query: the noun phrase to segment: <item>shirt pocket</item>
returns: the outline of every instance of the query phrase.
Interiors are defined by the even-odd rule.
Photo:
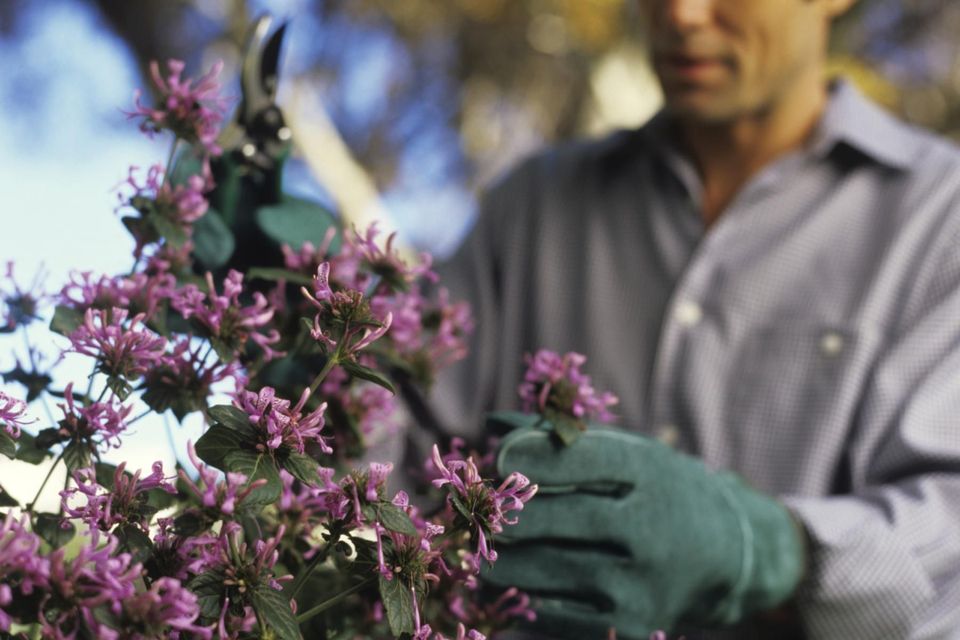
[[[745,335],[732,364],[727,421],[731,441],[730,453],[732,466],[765,490],[778,492],[791,491],[826,493],[836,481],[850,435],[861,390],[869,369],[875,332],[858,327],[792,319],[777,324],[764,326]]]

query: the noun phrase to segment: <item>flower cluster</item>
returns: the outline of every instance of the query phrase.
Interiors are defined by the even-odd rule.
[[[325,402],[307,415],[303,415],[303,409],[310,396],[309,390],[304,390],[297,404],[291,408],[289,400],[278,398],[274,389],[270,387],[265,387],[258,392],[241,391],[236,399],[237,406],[248,414],[250,421],[258,430],[261,440],[259,447],[263,450],[276,450],[282,446],[299,453],[304,453],[306,442],[311,441],[318,443],[325,454],[333,452],[321,434],[324,424]]]
[[[231,269],[223,283],[223,293],[218,295],[211,272],[206,274],[207,292],[203,291],[195,285],[189,284],[176,292],[171,299],[171,305],[187,319],[193,318],[203,334],[213,342],[221,358],[230,361],[245,348],[249,339],[262,349],[264,356],[267,360],[283,355],[270,347],[281,339],[276,329],[269,329],[265,335],[257,330],[268,325],[275,312],[261,292],[252,293],[252,304],[243,307],[241,296],[244,292],[242,273]]]
[[[590,377],[579,370],[585,362],[587,357],[571,351],[561,356],[555,352],[544,349],[524,358],[528,367],[518,391],[522,401],[522,409],[527,412],[544,412],[550,409],[577,419],[588,419],[604,422],[612,421],[615,417],[607,408],[618,403],[616,396],[608,392],[598,394],[592,386]]]
[[[183,184],[174,185],[166,179],[164,167],[154,164],[148,169],[142,185],[137,178],[138,167],[131,167],[126,183],[134,192],[130,195],[119,194],[121,206],[133,209],[140,216],[124,218],[124,222],[136,240],[134,255],[138,259],[142,254],[145,246],[163,239],[176,248],[185,244],[191,236],[193,223],[207,212],[209,204],[204,195],[208,184],[201,176],[193,175]]]
[[[14,438],[20,437],[20,430],[22,426],[29,424],[34,420],[28,420],[25,414],[27,405],[24,401],[10,396],[2,391],[0,391],[0,426],[9,435]]]
[[[97,359],[100,370],[110,376],[121,377],[131,380],[139,378],[156,362],[164,355],[167,341],[141,325],[146,314],[139,314],[126,324],[129,313],[127,309],[115,307],[109,310],[87,309],[83,322],[69,337],[74,351]]]
[[[156,510],[148,505],[148,492],[156,488],[176,496],[176,488],[168,482],[163,473],[162,463],[158,461],[153,464],[151,475],[141,479],[141,470],[131,475],[125,471],[126,463],[121,463],[115,471],[111,488],[103,486],[97,482],[95,468],[78,469],[73,475],[77,487],[61,491],[62,510],[70,516],[82,520],[90,527],[109,533],[116,525],[129,524],[148,532],[151,517]],[[85,498],[85,503],[76,507],[71,506],[71,499],[79,493]]]
[[[167,64],[168,75],[164,77],[157,62],[150,63],[150,75],[158,94],[157,105],[151,108],[141,103],[142,91],[135,91],[135,110],[127,115],[131,118],[140,118],[140,130],[151,135],[166,129],[172,131],[177,138],[202,146],[210,155],[218,155],[222,152],[216,141],[228,102],[220,94],[220,86],[217,78],[222,68],[222,62],[215,63],[207,74],[195,80],[181,78],[186,65],[180,60],[169,60]]]
[[[472,458],[465,460],[449,459],[445,461],[441,455],[438,447],[434,444],[432,460],[434,466],[442,476],[432,482],[438,488],[449,486],[448,502],[457,505],[456,512],[467,519],[471,534],[476,537],[477,552],[473,561],[478,571],[480,557],[491,563],[496,561],[497,555],[493,548],[491,535],[502,532],[503,526],[515,524],[518,519],[506,517],[507,512],[522,510],[525,503],[536,494],[538,487],[518,472],[511,473],[495,490],[481,478],[477,467]]]
[[[380,246],[378,228],[345,231],[333,222],[320,246],[282,247],[286,269],[272,262],[279,255],[272,244],[250,262],[246,250],[206,265],[209,238],[193,226],[204,216],[231,226],[206,199],[220,197],[213,180],[223,108],[213,70],[196,81],[185,77],[183,63],[171,60],[165,73],[150,65],[158,101],[147,107],[138,92],[133,117],[149,135],[168,130],[174,137],[168,166],[131,167],[121,193],[122,222],[135,240],[130,273],[110,276],[75,271],[60,291],[50,327],[70,342],[62,351],[82,355],[92,370],[86,381],[61,385],[36,367],[36,353],[27,341],[32,371],[19,367],[4,379],[28,387],[26,402],[0,391],[0,448],[5,455],[48,467],[46,478],[23,512],[9,509],[0,527],[0,636],[19,631],[47,638],[162,638],[327,637],[332,633],[361,637],[411,637],[420,640],[478,640],[530,612],[524,595],[512,591],[490,606],[475,598],[480,561],[495,561],[494,538],[537,489],[516,473],[499,483],[483,478],[473,459],[456,452],[432,460],[435,484],[449,491],[445,509],[423,515],[404,492],[387,492],[393,463],[367,461],[367,445],[396,434],[401,393],[428,386],[438,369],[464,356],[472,322],[466,305],[452,302],[432,271],[428,254],[406,262],[392,234]],[[131,474],[128,461],[112,466],[102,459],[107,447],[119,447],[135,422],[169,412],[183,423],[189,415],[205,420],[205,432],[186,447],[191,465],[167,477],[161,462]],[[0,290],[0,333],[13,333],[38,317],[42,295],[15,285]],[[29,433],[28,402],[57,400],[63,418],[36,433]],[[38,510],[48,481],[61,464],[69,471],[55,513]],[[240,249],[249,237],[221,238]],[[156,427],[146,420],[137,426],[145,432]],[[199,166],[183,154],[199,154]],[[71,542],[79,528],[87,538]],[[227,395],[229,405],[210,401]],[[16,501],[0,488],[2,501]]]
[[[14,276],[14,265],[13,261],[7,261],[3,282],[10,285],[11,291],[4,291],[0,287],[0,333],[10,332],[19,326],[26,326],[40,317],[40,310],[44,303],[48,301],[48,296],[41,291],[41,282],[44,276],[42,271],[37,272],[31,285],[25,288],[17,283]]]

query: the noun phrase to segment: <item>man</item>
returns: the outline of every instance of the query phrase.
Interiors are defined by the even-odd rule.
[[[731,629],[729,637],[784,637],[789,628],[813,638],[960,638],[960,155],[946,143],[898,122],[841,82],[828,87],[823,74],[830,26],[855,0],[642,0],[655,69],[665,91],[665,110],[639,131],[621,132],[599,142],[561,147],[526,161],[488,194],[476,228],[448,271],[475,306],[478,327],[472,359],[440,384],[437,397],[448,423],[465,425],[484,410],[514,407],[524,353],[542,348],[585,353],[596,387],[617,393],[622,425],[643,435],[593,430],[564,448],[517,417],[500,418],[520,427],[505,439],[499,468],[525,472],[545,489],[528,507],[488,580],[527,589],[540,605],[539,637],[644,638],[652,629]]]

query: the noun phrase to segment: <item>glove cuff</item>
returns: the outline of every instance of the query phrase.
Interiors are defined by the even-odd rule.
[[[715,623],[732,624],[753,613],[775,608],[793,595],[804,574],[806,562],[805,544],[802,527],[782,504],[752,489],[736,476],[722,473],[718,478],[718,487],[732,510],[737,516],[742,542],[741,573],[728,595],[715,611]]]

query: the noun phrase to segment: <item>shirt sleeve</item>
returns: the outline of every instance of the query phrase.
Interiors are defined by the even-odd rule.
[[[917,259],[922,262],[903,297],[903,313],[870,377],[845,463],[854,486],[851,494],[831,497],[785,497],[784,501],[806,526],[812,545],[808,576],[798,594],[798,604],[809,637],[821,639],[896,638],[954,638],[960,630],[960,243],[960,234],[943,234],[934,241],[940,249]]]

